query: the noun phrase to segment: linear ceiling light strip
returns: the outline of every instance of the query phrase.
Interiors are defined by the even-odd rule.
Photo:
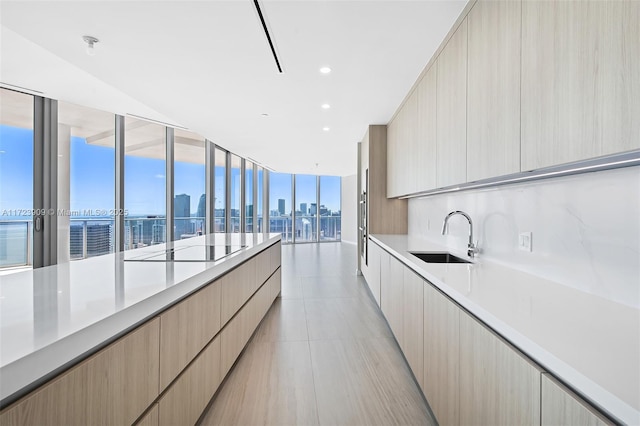
[[[264,17],[259,4],[258,0],[254,0],[254,5],[257,11],[264,31],[272,53],[278,69],[279,73],[283,73],[279,60],[276,53],[275,48],[268,30]]]

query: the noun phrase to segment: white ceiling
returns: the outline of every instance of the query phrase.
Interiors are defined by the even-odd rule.
[[[251,0],[218,1],[1,1],[0,6],[1,37],[0,82],[42,91],[46,96],[122,114],[130,113],[184,126],[242,156],[254,158],[279,172],[348,175],[356,172],[356,142],[362,138],[368,124],[386,124],[466,4],[466,0],[362,1],[264,1],[260,2],[285,73],[279,75]],[[100,39],[93,57],[86,55],[82,35],[91,35]],[[320,66],[331,66],[331,75],[319,74]],[[320,108],[324,102],[332,105],[328,111]]]

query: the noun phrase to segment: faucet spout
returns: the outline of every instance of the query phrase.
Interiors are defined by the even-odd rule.
[[[460,210],[456,210],[449,213],[445,218],[443,224],[442,235],[445,235],[447,232],[447,227],[449,219],[453,216],[457,215],[461,215],[466,218],[469,224],[469,233],[468,248],[467,252],[468,256],[473,258],[478,251],[478,250],[473,241],[473,223],[471,217],[466,213]]]

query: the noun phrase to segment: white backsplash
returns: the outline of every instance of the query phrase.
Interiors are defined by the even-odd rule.
[[[481,251],[479,258],[493,261],[630,306],[640,308],[640,167],[625,168],[544,180],[523,184],[437,195],[409,200],[408,225],[410,235],[418,235],[441,242],[453,250],[465,250],[468,239],[468,224],[462,216],[450,218],[448,236],[441,236],[443,220],[447,213],[454,210],[463,210],[471,216],[474,225],[475,238]],[[519,232],[532,232],[532,252],[520,251],[517,246]]]

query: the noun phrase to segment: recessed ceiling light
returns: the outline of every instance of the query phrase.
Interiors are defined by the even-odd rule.
[[[323,74],[329,74],[331,72],[331,68],[325,66],[325,67],[320,68],[320,72]]]
[[[99,41],[96,37],[86,35],[82,37],[86,44],[87,44],[86,51],[87,55],[91,56],[95,56],[95,44],[99,42]]]
[[[329,109],[330,107],[330,105],[325,103],[326,104],[322,104],[321,107],[323,109]]]
[[[326,132],[330,131],[330,128],[325,126],[325,127],[322,128],[322,130]]]
[[[268,113],[262,113],[261,116],[266,117],[270,116],[269,115]]]

